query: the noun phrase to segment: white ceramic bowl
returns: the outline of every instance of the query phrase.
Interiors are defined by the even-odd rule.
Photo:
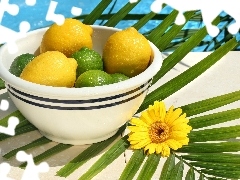
[[[9,95],[16,106],[20,111],[32,124],[38,128],[41,134],[50,139],[57,142],[76,145],[89,144],[104,140],[115,134],[119,128],[129,120],[136,112],[143,101],[151,84],[151,80],[160,68],[162,64],[162,56],[158,49],[150,42],[154,57],[150,66],[142,73],[128,80],[113,84],[94,87],[75,88],[53,87],[35,84],[21,79],[13,75],[8,71],[11,64],[15,57],[24,53],[34,53],[38,48],[41,42],[42,37],[47,28],[29,32],[25,38],[17,40],[18,52],[14,54],[9,53],[6,44],[0,48],[0,76],[5,82]],[[102,55],[102,49],[108,37],[120,29],[100,26],[92,26],[94,30],[93,35],[93,48]]]

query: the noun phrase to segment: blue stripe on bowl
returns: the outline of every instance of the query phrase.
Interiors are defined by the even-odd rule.
[[[21,97],[16,94],[10,89],[8,89],[8,92],[13,95],[13,96],[26,103],[36,106],[44,108],[60,110],[91,110],[105,108],[114,106],[119,105],[134,99],[138,97],[143,94],[143,93],[149,89],[150,85],[148,85],[148,87],[144,89],[140,92],[137,94],[136,94],[133,96],[123,100],[107,104],[94,106],[82,107],[71,107],[57,106],[42,104],[25,99]]]
[[[63,100],[47,98],[37,96],[26,93],[19,90],[13,87],[8,84],[8,89],[11,89],[11,92],[15,92],[21,95],[31,99],[47,102],[54,103],[72,104],[80,104],[91,103],[102,102],[110,100],[118,99],[136,92],[142,89],[147,86],[148,86],[152,79],[150,79],[150,80],[138,87],[134,89],[124,93],[108,97],[100,98],[96,99],[78,100]]]

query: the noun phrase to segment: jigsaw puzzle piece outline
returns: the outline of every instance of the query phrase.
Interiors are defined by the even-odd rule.
[[[6,127],[0,126],[0,133],[2,133],[13,136],[15,135],[15,129],[16,127],[19,123],[19,119],[17,117],[11,116],[10,118],[9,116],[8,122],[8,126]]]
[[[82,8],[76,7],[77,6],[73,6],[71,9],[71,14],[75,16],[80,16],[82,13]]]
[[[64,23],[65,17],[61,14],[55,14],[55,11],[58,4],[58,2],[54,1],[51,0],[46,16],[46,20],[48,21],[52,21],[56,23],[58,25],[62,25]]]
[[[20,32],[16,32],[6,27],[0,25],[0,29],[3,35],[5,36],[1,36],[0,34],[0,44],[5,43],[7,44],[9,53],[13,54],[17,52],[18,50],[18,48],[15,41],[20,38],[26,37],[26,33],[30,30],[30,24],[26,21],[22,21],[19,26],[19,28]]]
[[[9,106],[9,104],[8,100],[2,99],[0,103],[0,110],[4,111],[8,110]]]
[[[240,2],[232,0],[231,2],[227,2],[224,0],[217,0],[213,1],[205,0],[198,1],[200,0],[183,0],[179,1],[173,0],[156,0],[152,3],[150,8],[152,12],[157,13],[158,13],[162,10],[163,4],[166,4],[178,11],[178,14],[175,20],[176,25],[181,25],[185,23],[186,19],[183,13],[187,11],[200,10],[201,10],[204,23],[210,36],[215,37],[218,35],[220,31],[218,27],[212,24],[213,20],[223,11],[230,15],[236,22],[230,25],[228,28],[229,33],[234,34],[238,33],[240,26],[240,13],[237,7],[239,7],[240,6]]]
[[[25,3],[29,6],[34,6],[36,4],[36,0],[25,0]]]
[[[38,175],[40,174],[38,173],[44,173],[49,171],[49,167],[48,163],[44,162],[42,162],[38,165],[35,165],[32,154],[27,154],[27,153],[23,151],[19,151],[16,155],[16,159],[20,162],[27,162],[27,165],[24,172],[23,171],[22,179],[20,180],[40,180]]]
[[[19,13],[19,7],[15,4],[9,4],[9,0],[1,0],[0,3],[0,24],[2,21],[2,19],[5,12],[8,12],[10,15],[15,16]]]
[[[3,162],[4,163],[0,163],[0,179],[3,180],[15,180],[6,176],[9,174],[11,167],[9,163]]]

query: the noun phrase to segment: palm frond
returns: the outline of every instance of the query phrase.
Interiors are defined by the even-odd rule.
[[[193,168],[192,167],[190,168],[189,169],[186,175],[185,180],[195,180],[195,173]]]
[[[120,180],[133,179],[133,178],[140,168],[146,156],[146,155],[142,149],[141,150],[137,150],[133,152],[133,154],[130,159],[123,171],[119,179]]]
[[[202,128],[218,124],[223,123],[234,120],[240,118],[239,108],[235,109],[233,109],[225,111],[223,111],[215,113],[202,116],[194,117],[196,118],[191,118],[189,125],[191,125],[191,127],[195,129]]]
[[[237,42],[235,38],[234,38],[229,41],[220,47],[208,56],[190,68],[179,75],[158,88],[149,94],[148,94],[138,111],[139,112],[145,109],[156,100],[162,100],[179,90],[190,82],[192,81],[208,69],[218,61],[232,49],[237,46]]]
[[[102,0],[97,6],[91,13],[84,18],[83,23],[88,24],[94,24],[95,21],[101,16],[103,12],[109,5],[112,1],[113,0]]]
[[[0,78],[0,90],[5,88],[5,84],[3,80]]]
[[[79,178],[79,180],[91,179],[105,168],[110,164],[118,157],[129,147],[129,143],[127,140],[128,137],[126,135],[119,140],[106,152],[98,159],[90,169]]]
[[[18,153],[16,152],[28,150],[34,148],[34,147],[38,147],[42,145],[46,144],[50,142],[52,142],[52,141],[44,137],[41,137],[37,139],[32,142],[21,147],[15,149],[3,155],[4,158],[9,159],[16,155]]]
[[[153,83],[155,83],[162,77],[179,62],[196,46],[201,42],[201,41],[207,34],[206,28],[205,27],[200,29],[197,32],[186,41],[173,52],[176,52],[171,54],[165,59],[164,60],[162,66],[158,73],[154,76],[153,81]],[[216,21],[213,23],[217,23],[219,22],[217,18]]]
[[[57,172],[57,175],[62,177],[66,177],[72,173],[74,171],[81,166],[90,159],[95,156],[107,147],[115,140],[116,140],[123,131],[124,129],[124,125],[123,127],[119,129],[119,130],[115,135],[110,138],[106,140],[92,145],[86,149],[80,154],[73,159]]]
[[[129,3],[129,2],[123,7],[115,14],[109,19],[108,20],[108,21],[103,25],[112,27],[116,26],[128,13],[141,1],[136,2],[138,3]]]
[[[152,154],[148,156],[146,161],[141,169],[141,170],[137,178],[138,180],[147,179],[145,180],[150,180],[152,177],[158,166],[161,156],[160,156],[156,154]]]
[[[172,171],[175,165],[175,154],[170,154],[170,155],[165,162],[163,166],[162,171],[160,178],[161,179],[168,179],[172,176],[169,175],[171,175],[171,171]]]

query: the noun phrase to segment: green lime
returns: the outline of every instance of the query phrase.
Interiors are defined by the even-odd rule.
[[[27,64],[35,58],[36,57],[32,54],[26,53],[27,54],[22,54],[16,57],[12,63],[9,70],[10,72],[11,73],[16,76],[19,77],[20,77],[20,75]]]
[[[119,73],[113,73],[115,74],[111,74],[112,78],[113,78],[113,82],[115,83],[129,79],[129,77],[123,74]]]
[[[110,84],[114,83],[113,82],[112,76],[107,73],[103,71],[99,70],[90,70],[81,74],[77,79],[75,85],[75,87],[79,88],[82,87],[89,87],[100,86]]]
[[[72,54],[72,57],[76,60],[78,64],[77,71],[77,77],[83,73],[89,70],[103,70],[103,62],[100,54],[97,52],[93,50],[86,47],[83,47],[78,51]]]

